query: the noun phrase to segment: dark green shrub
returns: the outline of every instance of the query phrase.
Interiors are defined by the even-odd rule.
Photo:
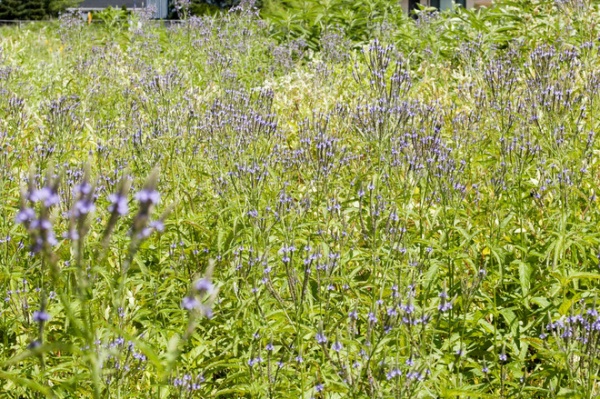
[[[77,5],[81,1],[77,0],[2,0],[0,3],[0,19],[9,20],[39,20],[46,19],[57,16],[61,12],[70,7]]]

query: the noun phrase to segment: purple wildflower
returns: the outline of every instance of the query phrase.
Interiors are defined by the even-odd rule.
[[[194,289],[200,293],[206,293],[210,294],[213,290],[214,286],[209,280],[205,278],[201,278],[194,283]]]
[[[319,344],[323,344],[327,343],[328,340],[326,336],[321,332],[320,332],[316,334],[316,339]]]
[[[42,323],[49,321],[50,317],[50,315],[46,312],[42,310],[43,311],[34,311],[33,315],[33,319],[35,322]]]
[[[163,232],[165,227],[164,224],[165,223],[161,220],[155,220],[150,223],[150,227],[155,229],[155,230],[159,232]]]
[[[93,201],[88,199],[80,199],[75,205],[76,213],[78,216],[85,215],[89,214],[95,210],[95,205]]]
[[[148,203],[153,205],[157,205],[159,203],[160,199],[160,195],[156,190],[146,189],[142,189],[142,190],[138,192],[135,196],[135,197],[139,202],[144,204]]]
[[[24,223],[32,220],[35,216],[35,211],[31,208],[23,208],[17,215],[15,221],[20,224],[20,223]]]
[[[123,216],[128,213],[128,203],[126,197],[119,194],[110,194],[108,198],[111,204],[108,208],[109,212],[119,214],[117,215]]]
[[[402,373],[398,368],[394,368],[387,373],[386,374],[386,379],[389,380],[402,375]]]
[[[332,350],[335,350],[333,351],[338,352],[342,350],[343,349],[343,345],[338,341],[337,341],[332,344]]]
[[[42,202],[45,207],[49,207],[55,205],[59,203],[59,198],[56,192],[55,192],[49,187],[43,187],[42,189],[36,190],[30,195],[30,200],[33,202]]]
[[[200,306],[200,304],[196,298],[192,297],[184,297],[181,304],[182,308],[183,308],[189,311],[196,309]]]

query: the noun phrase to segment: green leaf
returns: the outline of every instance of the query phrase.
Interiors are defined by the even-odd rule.
[[[599,273],[587,272],[574,272],[570,274],[569,274],[566,279],[567,281],[571,281],[575,279],[586,279],[595,280],[600,279],[600,275]]]
[[[479,390],[459,389],[450,389],[442,391],[442,397],[447,398],[483,398],[496,399],[497,396],[480,392]],[[477,389],[477,387],[474,388]]]
[[[519,279],[522,291],[524,296],[527,296],[529,293],[530,285],[531,271],[531,267],[529,264],[519,260],[516,260],[512,263],[516,263],[518,266],[519,275]]]
[[[0,371],[0,379],[9,380],[13,382],[18,386],[22,387],[26,387],[34,391],[42,394],[47,397],[52,397],[51,391],[49,387],[44,386],[36,382],[26,378],[24,378],[17,374]]]

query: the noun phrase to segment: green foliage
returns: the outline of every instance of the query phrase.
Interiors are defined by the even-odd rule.
[[[20,8],[21,2],[20,0],[4,0],[0,2],[0,19],[9,20],[16,19],[21,12]]]
[[[219,13],[222,9],[216,5],[207,3],[203,1],[197,1],[193,1],[190,5],[190,13],[195,16],[213,15]]]
[[[312,398],[533,398],[595,397],[599,395],[599,204],[600,147],[597,137],[600,107],[599,8],[597,1],[503,1],[486,10],[418,11],[416,20],[395,12],[395,4],[337,2],[266,4],[262,20],[248,9],[190,19],[166,28],[140,15],[110,9],[102,14],[105,24],[88,24],[77,15],[54,24],[33,24],[20,29],[0,28],[0,198],[0,396],[112,398],[147,397]]]
[[[25,19],[34,20],[40,20],[47,16],[46,0],[25,0],[21,2],[21,7],[22,11],[21,18]]]
[[[323,31],[328,27],[337,27],[345,31],[348,37],[356,41],[364,41],[372,37],[373,32],[385,22],[392,24],[401,24],[409,22],[398,1],[382,0],[371,0],[358,2],[349,0],[266,0],[261,10],[261,15],[273,24],[274,34],[279,39],[293,39],[301,37],[309,41],[312,47],[316,46]]]
[[[125,26],[127,22],[128,15],[127,11],[120,8],[107,7],[101,11],[94,13],[93,18],[99,20],[103,22],[103,26],[108,33],[113,32],[119,28]]]
[[[76,7],[83,1],[81,0],[46,0],[47,7],[46,5],[46,11],[47,15],[52,17],[56,17],[62,12],[69,8]]]

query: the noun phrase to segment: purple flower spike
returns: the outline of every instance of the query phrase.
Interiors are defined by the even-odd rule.
[[[92,187],[88,182],[84,182],[82,183],[76,187],[76,191],[82,195],[87,195],[91,193]]]
[[[213,291],[214,287],[212,283],[207,279],[203,278],[198,280],[194,283],[194,289],[199,292],[202,293],[210,293]]]
[[[24,223],[28,221],[31,221],[35,216],[35,211],[31,208],[24,208],[17,214],[16,219],[16,223]]]
[[[32,228],[37,229],[44,230],[48,230],[52,229],[52,225],[50,221],[46,219],[37,219],[32,221],[31,226]]]
[[[213,311],[211,307],[207,305],[202,305],[201,308],[202,313],[206,318],[211,319],[213,316]]]
[[[33,315],[33,319],[35,322],[42,323],[49,321],[50,317],[48,313],[44,311],[34,311]]]
[[[323,344],[327,343],[328,339],[327,338],[323,333],[320,332],[316,334],[316,339],[319,344]]]
[[[42,189],[34,191],[30,196],[30,200],[34,202],[42,202],[46,208],[59,203],[59,198],[57,194],[53,190],[48,187],[43,187]]]
[[[150,223],[150,227],[154,228],[155,230],[159,232],[163,232],[165,227],[163,221],[159,220],[157,220]]]
[[[157,205],[159,203],[160,199],[160,195],[156,190],[144,189],[143,189],[136,194],[135,198],[141,203],[149,203],[153,205]]]
[[[76,211],[77,211],[77,215],[86,215],[94,211],[95,209],[95,205],[92,201],[85,199],[83,199],[78,201],[75,205]]]
[[[115,211],[118,215],[122,216],[126,215],[128,211],[128,207],[127,198],[118,194],[112,194],[108,197],[111,204],[108,208],[109,212],[114,213]]]
[[[184,297],[181,304],[182,308],[183,308],[189,311],[197,308],[201,305],[200,304],[197,299],[196,299],[192,297]]]

